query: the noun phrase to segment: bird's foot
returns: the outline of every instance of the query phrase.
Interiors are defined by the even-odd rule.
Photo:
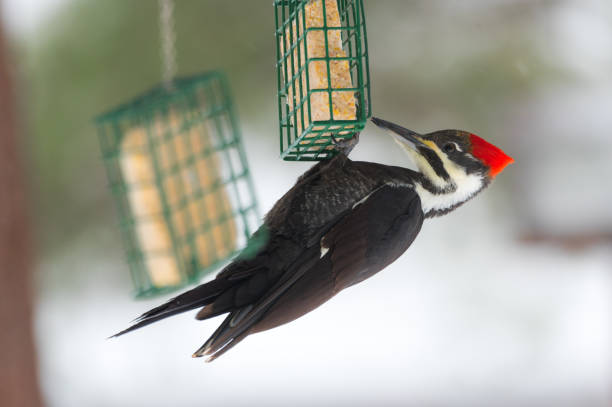
[[[359,133],[355,133],[351,138],[347,139],[341,138],[337,138],[334,134],[330,135],[334,148],[341,153],[348,156],[348,155],[353,149],[359,141]]]

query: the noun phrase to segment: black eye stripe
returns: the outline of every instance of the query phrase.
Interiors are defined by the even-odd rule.
[[[421,154],[425,157],[432,167],[437,175],[446,180],[450,179],[450,175],[446,171],[442,162],[436,153],[428,148],[420,149]]]

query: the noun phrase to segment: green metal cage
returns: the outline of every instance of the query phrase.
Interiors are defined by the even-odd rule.
[[[362,0],[274,0],[276,29],[278,100],[281,158],[290,161],[314,161],[327,159],[337,153],[332,144],[334,139],[349,139],[362,130],[371,114],[369,63],[368,59],[366,26]]]
[[[248,238],[259,224],[259,213],[251,179],[226,78],[220,72],[212,72],[200,76],[176,79],[170,88],[162,86],[96,119],[102,152],[111,190],[117,205],[129,265],[137,297],[146,297],[171,291],[197,281],[205,274],[215,269],[246,245]]]

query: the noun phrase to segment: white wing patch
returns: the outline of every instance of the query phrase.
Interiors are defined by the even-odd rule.
[[[360,200],[353,204],[352,209],[354,209],[359,205],[365,202],[371,195],[377,191],[377,189],[373,191]]]
[[[329,250],[329,248],[322,245],[321,246],[321,251],[320,258],[322,258],[326,255]]]

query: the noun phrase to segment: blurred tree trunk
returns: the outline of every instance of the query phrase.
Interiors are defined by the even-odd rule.
[[[36,355],[33,338],[32,321],[31,255],[29,243],[27,204],[24,184],[25,178],[22,173],[23,166],[18,147],[16,107],[12,84],[10,78],[10,66],[0,18],[0,320],[2,324],[0,336],[0,406],[38,406],[42,404],[38,385]]]

